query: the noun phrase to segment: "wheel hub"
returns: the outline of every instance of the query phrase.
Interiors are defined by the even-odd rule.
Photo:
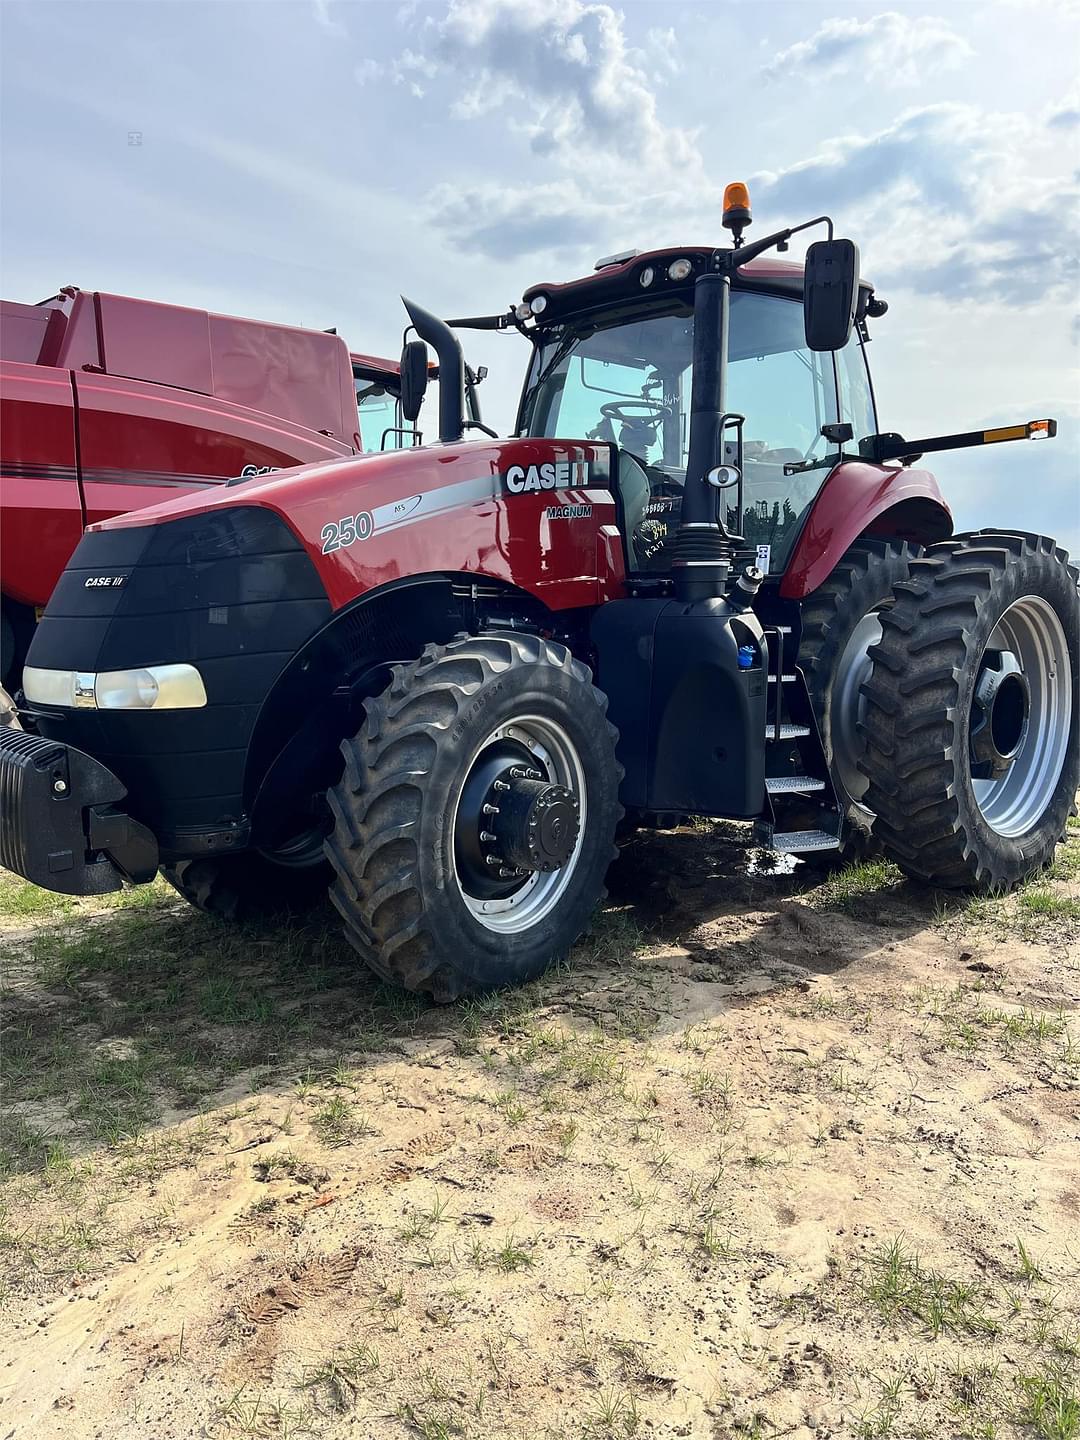
[[[491,823],[480,842],[489,853],[507,865],[522,871],[548,873],[561,869],[574,851],[580,827],[579,805],[572,792],[564,786],[551,783],[534,767],[511,766],[502,782],[510,787],[504,790],[493,787],[487,802],[496,813],[486,812]]]
[[[1031,698],[1029,682],[1016,655],[1006,650],[986,651],[975,687],[970,728],[970,742],[973,778],[999,780],[1006,774],[1023,748],[1028,726]]]
[[[453,817],[453,848],[455,879],[467,907],[483,927],[506,935],[523,932],[549,913],[572,880],[581,854],[587,819],[587,794],[583,764],[567,731],[553,718],[523,713],[499,725],[476,751],[460,792]]]

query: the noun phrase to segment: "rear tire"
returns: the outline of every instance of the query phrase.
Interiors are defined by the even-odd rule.
[[[396,667],[390,687],[366,703],[367,723],[356,737],[344,742],[345,773],[328,798],[336,821],[325,852],[337,875],[331,894],[350,941],[370,968],[387,981],[447,1003],[462,995],[526,981],[569,952],[603,895],[604,874],[613,857],[621,771],[615,759],[616,732],[606,719],[606,698],[592,685],[590,672],[564,646],[529,634],[492,634],[427,648],[418,661]],[[548,850],[528,850],[536,833]]]
[[[858,726],[865,704],[859,691],[872,670],[868,650],[881,636],[880,612],[893,604],[893,586],[909,577],[911,562],[920,552],[904,542],[863,538],[850,547],[823,584],[804,601],[801,610],[801,635],[798,660],[804,671],[832,781],[844,819],[840,850],[809,852],[800,857],[814,868],[830,868],[880,853],[881,844],[873,832],[874,813],[864,801],[868,781],[858,766],[865,748]]]
[[[865,690],[867,802],[877,814],[875,830],[890,857],[911,877],[949,888],[988,890],[1013,886],[1049,863],[1065,827],[1080,777],[1080,616],[1076,570],[1050,538],[1016,532],[980,531],[934,545],[912,565],[911,580],[897,586],[895,605],[883,615],[883,638],[872,651],[873,671]]]
[[[191,905],[220,919],[235,922],[263,921],[303,916],[326,899],[331,876],[329,868],[321,859],[312,865],[296,866],[277,864],[256,850],[234,854],[185,860],[160,867],[162,875]]]

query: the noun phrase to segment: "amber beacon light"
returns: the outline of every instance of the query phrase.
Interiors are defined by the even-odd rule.
[[[732,230],[735,244],[739,246],[743,229],[751,223],[752,217],[750,199],[748,188],[744,182],[732,182],[727,185],[724,190],[722,223],[724,227]]]

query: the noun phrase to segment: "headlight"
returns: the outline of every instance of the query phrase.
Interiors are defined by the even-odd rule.
[[[668,270],[668,275],[671,280],[677,282],[687,279],[690,275],[692,271],[692,264],[690,260],[686,258],[679,258],[670,264]]]
[[[25,696],[33,703],[66,707],[132,710],[199,708],[207,705],[205,686],[198,670],[189,664],[180,663],[95,673],[25,667],[22,679]]]
[[[541,315],[546,308],[548,303],[546,295],[540,294],[533,297],[530,303],[530,310],[533,315]]]

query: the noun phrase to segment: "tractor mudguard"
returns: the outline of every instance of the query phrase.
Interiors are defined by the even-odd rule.
[[[832,471],[812,505],[781,580],[779,592],[784,599],[801,600],[823,583],[855,540],[865,535],[877,535],[926,545],[953,534],[952,514],[933,475],[928,471],[877,465],[861,461],[843,461]]]

